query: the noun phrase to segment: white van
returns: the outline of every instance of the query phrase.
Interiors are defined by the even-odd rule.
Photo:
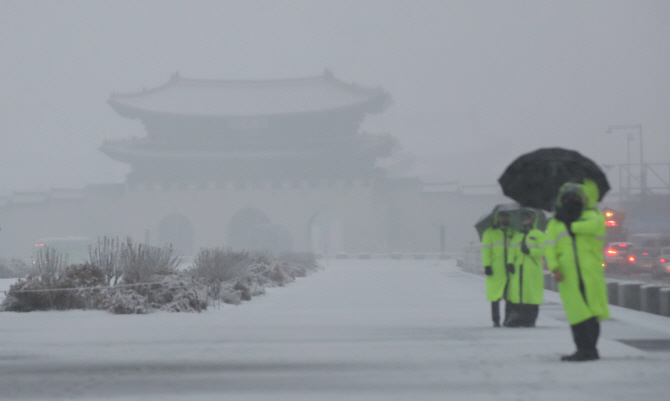
[[[91,244],[91,240],[86,237],[53,237],[51,238],[43,238],[36,241],[33,248],[32,257],[34,263],[41,251],[46,248],[54,249],[60,253],[66,260],[68,264],[77,264],[85,262],[89,260],[89,247]]]

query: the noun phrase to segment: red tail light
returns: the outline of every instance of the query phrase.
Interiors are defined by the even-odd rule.
[[[635,262],[636,259],[635,256],[631,256],[627,259],[631,262]]]
[[[617,246],[622,247],[627,247],[627,244],[620,244]]]
[[[666,259],[664,258],[660,258],[660,263],[666,263]]]
[[[607,252],[608,254],[615,255],[618,253],[617,250],[613,249],[608,249]]]

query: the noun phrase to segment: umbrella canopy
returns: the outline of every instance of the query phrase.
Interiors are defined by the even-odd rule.
[[[507,204],[499,204],[494,207],[491,211],[486,213],[479,218],[476,223],[475,227],[481,240],[483,234],[485,230],[493,226],[495,222],[495,214],[504,211],[510,213],[511,216],[513,211],[514,212],[521,210],[521,205],[514,203]],[[510,221],[512,218],[510,215]]]
[[[583,183],[584,178],[592,179],[597,185],[599,190],[599,202],[610,188],[609,184],[603,171],[591,160],[576,151],[559,148],[542,148],[535,151],[522,155],[510,164],[498,180],[505,195],[513,199],[524,206],[552,211],[560,187],[567,182]]]
[[[534,227],[545,232],[549,219],[545,213],[545,212],[539,209],[527,207],[522,207],[519,212],[511,214],[511,226],[519,231],[523,231],[524,227],[521,217],[524,212],[531,213],[535,215],[535,220]]]
[[[548,222],[547,216],[545,214],[542,210],[524,207],[516,203],[510,203],[508,204],[500,204],[495,206],[492,211],[488,212],[480,217],[475,225],[475,227],[481,240],[485,230],[493,226],[495,221],[495,214],[499,212],[508,212],[510,216],[510,227],[520,231],[524,229],[521,215],[525,212],[534,213],[536,218],[535,227],[543,231],[545,230]]]

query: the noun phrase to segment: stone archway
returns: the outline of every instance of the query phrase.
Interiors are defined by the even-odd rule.
[[[159,222],[157,232],[158,242],[157,246],[163,246],[170,243],[175,251],[184,255],[193,255],[194,232],[192,224],[185,215],[174,213],[166,216]]]
[[[271,225],[270,219],[260,210],[253,208],[247,208],[237,212],[232,216],[228,225],[228,245],[235,250],[245,250],[253,249],[252,239],[252,235],[258,226]]]
[[[273,253],[278,254],[291,251],[293,248],[293,233],[287,228],[281,225],[262,224],[254,227],[249,238],[249,249],[273,252]]]
[[[308,229],[310,249],[314,254],[330,254],[339,253],[344,251],[344,236],[342,223],[336,215],[328,211],[324,211],[315,214],[310,220]]]

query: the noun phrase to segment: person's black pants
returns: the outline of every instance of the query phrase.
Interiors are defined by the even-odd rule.
[[[493,301],[495,302],[491,302],[491,313],[492,319],[494,324],[500,324],[500,317],[499,302],[501,301]]]
[[[504,325],[508,327],[534,327],[539,311],[539,305],[529,304],[518,304],[507,301],[506,304],[506,316]]]
[[[492,302],[491,303],[491,309],[492,319],[494,323],[500,323],[500,300]],[[507,320],[511,314],[513,304],[511,302],[505,301],[505,320],[503,321],[507,321]]]

